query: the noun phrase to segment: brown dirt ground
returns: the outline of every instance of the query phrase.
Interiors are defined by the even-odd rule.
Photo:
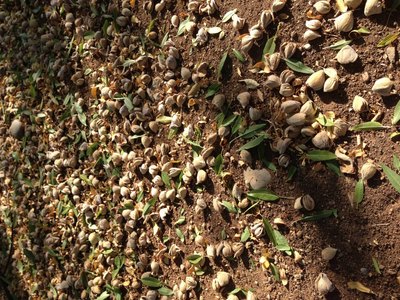
[[[302,215],[293,209],[293,200],[281,200],[276,203],[261,204],[254,212],[270,220],[280,216],[289,225],[280,228],[292,247],[304,256],[304,264],[294,264],[292,259],[275,250],[266,238],[254,243],[255,252],[251,253],[246,250],[240,260],[235,262],[216,261],[217,268],[207,268],[204,276],[197,277],[203,289],[197,293],[205,299],[221,299],[211,288],[211,281],[215,272],[222,269],[232,273],[236,287],[254,289],[259,299],[319,299],[313,284],[320,271],[326,273],[337,289],[326,297],[330,299],[400,299],[400,286],[397,278],[400,274],[400,251],[399,232],[400,206],[399,195],[384,177],[382,172],[378,172],[367,184],[363,203],[356,209],[349,200],[348,194],[353,191],[357,176],[338,177],[322,165],[318,168],[311,164],[301,165],[292,181],[287,182],[287,171],[281,168],[274,174],[271,189],[279,195],[293,198],[308,192],[316,201],[316,210],[337,208],[339,217],[313,222],[294,222]],[[314,99],[323,111],[334,111],[337,116],[346,120],[353,125],[362,121],[355,113],[349,111],[354,95],[361,95],[367,99],[371,106],[384,113],[382,125],[390,125],[394,106],[399,99],[398,95],[384,99],[371,92],[372,81],[390,73],[397,81],[400,77],[399,62],[390,67],[384,56],[384,50],[374,46],[386,33],[399,31],[400,13],[386,13],[366,19],[359,8],[355,13],[357,23],[354,27],[362,26],[371,30],[372,34],[356,39],[353,44],[360,57],[359,62],[346,68],[334,62],[335,51],[323,48],[348,35],[332,34],[313,42],[313,50],[302,52],[303,61],[308,66],[336,67],[342,81],[338,91],[328,94],[314,93]],[[188,226],[203,228],[203,236],[211,243],[218,243],[223,228],[230,239],[237,239],[239,224],[251,223],[256,217],[252,214],[241,216],[219,214],[211,209],[200,215],[193,214],[194,203],[197,196],[194,184],[186,202],[180,205],[188,212],[186,225],[180,227],[184,232]],[[233,31],[230,23],[218,25],[227,31],[223,41],[212,37],[205,46],[194,49],[190,53],[191,43],[189,38],[174,36],[176,30],[167,23],[166,28],[181,51],[182,58],[181,63],[186,66],[206,61],[214,71],[226,49],[238,48],[237,32]],[[221,92],[231,99],[233,110],[248,115],[235,101],[236,95],[245,90],[235,69],[240,68],[243,78],[252,78],[262,83],[266,76],[251,74],[246,68],[260,59],[260,50],[253,48],[251,61],[241,65],[230,53],[231,72],[224,72]],[[360,167],[368,159],[391,165],[392,153],[400,154],[400,144],[389,140],[388,131],[360,132],[362,139],[366,144],[366,156],[356,161]],[[281,41],[300,41],[304,29],[305,15],[310,6],[307,1],[289,1],[282,12],[288,14],[289,18],[283,22],[277,41],[278,47]],[[201,22],[208,25],[216,23],[229,9],[238,8],[240,16],[245,18],[248,24],[256,23],[261,11],[269,6],[270,1],[238,0],[218,1],[219,15],[201,18]],[[216,125],[212,121],[218,113],[208,99],[200,98],[198,106],[183,111],[184,124],[203,122],[202,127],[203,136],[215,131]],[[276,264],[286,270],[289,281],[287,287],[275,282],[270,273],[261,269],[258,262],[260,253],[265,250],[271,252]],[[228,200],[230,196],[223,187],[220,178],[210,171],[203,197],[212,208],[212,197],[217,196]],[[180,271],[178,262],[165,269],[159,278],[172,285],[188,275]],[[157,20],[157,26],[169,21],[172,14],[177,14],[183,19],[186,12],[184,1],[177,1],[176,7],[172,7]],[[253,102],[269,116],[268,103],[273,96],[267,88],[261,87],[265,100],[261,102],[253,91]],[[359,281],[374,291],[376,295],[368,295],[347,288],[347,281]],[[329,262],[321,260],[321,249],[328,246],[339,249],[335,258]],[[224,168],[231,172],[235,181],[242,177],[243,168],[228,160]],[[338,143],[348,150],[355,146],[356,134],[350,133]],[[144,12],[140,2],[137,15],[143,25],[137,31],[143,31],[150,20],[150,16]],[[187,255],[197,249],[192,244],[181,243],[175,235],[174,240]],[[189,145],[183,145],[177,156],[184,159],[191,151]],[[376,273],[372,265],[372,257],[377,258],[382,267],[380,275]],[[230,153],[237,158],[236,149],[244,142],[236,140]],[[368,72],[371,80],[364,83],[361,79],[361,72]],[[144,289],[131,295],[131,299],[138,299],[140,293],[146,294]],[[170,220],[176,220],[180,209],[176,207]],[[174,233],[174,227],[167,223],[164,227]],[[276,25],[271,28],[271,35],[275,33]],[[210,73],[212,82],[216,74]],[[165,137],[166,130],[159,135]],[[275,164],[277,157],[271,156]],[[398,80],[395,88],[400,89]],[[263,46],[265,39],[258,43]],[[173,146],[175,141],[168,141]]]

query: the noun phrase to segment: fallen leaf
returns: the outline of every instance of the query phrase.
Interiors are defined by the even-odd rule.
[[[369,294],[375,294],[372,290],[365,286],[361,283],[357,281],[349,281],[347,284],[349,289],[355,289],[361,292]]]
[[[239,82],[244,82],[246,85],[248,89],[257,89],[255,88],[259,87],[259,83],[256,81],[252,79],[242,79],[244,80],[239,80]]]

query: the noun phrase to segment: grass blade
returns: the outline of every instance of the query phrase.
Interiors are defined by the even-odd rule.
[[[256,138],[250,141],[239,148],[238,151],[246,150],[254,148],[261,144],[267,137],[265,135],[261,135]]]
[[[357,205],[357,206],[362,202],[364,195],[364,184],[362,179],[361,179],[356,183],[354,193],[354,201]]]
[[[265,189],[261,189],[259,190],[253,190],[247,193],[247,195],[250,199],[255,200],[271,201],[275,201],[279,199],[279,196],[278,196],[271,192]]]
[[[350,128],[350,130],[354,131],[371,130],[377,130],[386,128],[379,122],[371,121],[370,122],[366,122],[358,124]]]
[[[394,188],[400,193],[400,175],[399,175],[394,171],[387,166],[383,164],[381,164],[383,171]]]
[[[305,65],[300,61],[298,61],[291,59],[284,59],[286,63],[287,66],[294,71],[305,74],[313,74],[314,72],[314,70],[309,67]]]
[[[312,215],[304,216],[299,220],[301,221],[317,221],[323,219],[328,218],[332,216],[337,217],[337,209],[333,209],[329,210],[323,210]]]
[[[217,80],[219,80],[221,76],[221,73],[225,63],[228,56],[228,52],[225,52],[222,57],[219,63],[217,71]]]
[[[395,107],[393,119],[392,117],[392,123],[393,125],[397,124],[400,120],[400,100],[399,100]]]
[[[313,161],[326,161],[333,160],[337,158],[335,154],[329,151],[325,150],[311,150],[306,154],[308,159],[312,160]]]

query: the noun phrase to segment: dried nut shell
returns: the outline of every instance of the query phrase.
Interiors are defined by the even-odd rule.
[[[268,25],[273,22],[274,18],[273,13],[271,10],[265,10],[261,12],[260,19],[260,24],[264,30],[267,29]]]
[[[245,35],[241,40],[241,42],[240,49],[245,53],[247,53],[252,47],[254,43],[254,39],[249,35]]]
[[[286,0],[274,0],[271,6],[271,10],[274,14],[275,13],[279,11],[282,10],[286,3]]]
[[[322,25],[321,21],[317,20],[318,19],[315,19],[311,20],[307,20],[305,23],[306,28],[307,28],[311,30],[316,30],[320,29]]]
[[[322,259],[326,261],[329,261],[334,258],[337,252],[337,250],[336,248],[328,247],[324,249],[321,252]]]
[[[301,107],[300,112],[305,114],[307,119],[311,119],[314,118],[317,111],[317,108],[315,104],[312,100],[308,100],[308,101],[304,103]]]
[[[244,92],[240,93],[237,97],[237,99],[243,108],[244,108],[249,104],[251,97],[250,93],[248,92]]]
[[[286,119],[286,121],[288,125],[299,126],[304,125],[306,122],[306,114],[301,112],[299,113],[297,113]]]
[[[285,83],[291,83],[296,77],[293,71],[289,70],[285,70],[281,72],[280,76],[280,80],[282,84]]]
[[[268,67],[271,71],[275,71],[278,67],[281,59],[280,53],[277,52],[271,55],[267,54],[266,53],[265,61]]]
[[[372,163],[366,162],[362,167],[360,172],[362,180],[366,181],[373,177],[377,171],[377,170],[376,166]]]
[[[336,119],[334,122],[333,134],[337,137],[345,136],[349,127],[349,126],[346,122],[341,119]]]
[[[289,97],[293,95],[294,93],[294,88],[288,83],[283,83],[280,87],[279,93],[283,96],[285,97]]]
[[[353,109],[356,113],[362,113],[368,110],[368,102],[364,98],[357,95],[357,96],[354,97],[352,105]]]
[[[294,208],[297,210],[299,210],[303,208],[301,198],[302,200],[302,197],[298,197],[297,199],[296,197],[294,204]]]
[[[349,7],[349,8],[354,10],[355,9],[361,4],[363,0],[344,0],[344,4]]]
[[[321,35],[317,32],[313,30],[307,29],[303,35],[303,40],[306,42],[308,42],[316,39],[321,37]]]
[[[323,1],[317,1],[313,6],[318,13],[324,15],[329,13],[331,9],[331,5],[330,5],[329,1],[321,0]]]
[[[337,77],[330,77],[328,78],[327,78],[324,84],[323,92],[332,92],[338,89],[339,83],[339,81]]]
[[[276,75],[269,75],[265,83],[265,84],[268,88],[272,90],[273,89],[278,88],[281,84],[280,78]]]
[[[219,272],[217,273],[217,277],[216,279],[220,287],[224,287],[224,286],[228,285],[231,279],[231,275],[229,273],[225,272]]]
[[[328,77],[337,78],[338,76],[337,71],[336,69],[332,67],[327,67],[329,68],[324,68],[324,72]]]
[[[301,129],[301,133],[303,136],[310,137],[314,136],[316,133],[315,129],[311,126],[306,126],[308,127],[304,127]]]
[[[196,184],[199,184],[205,182],[205,181],[207,178],[207,173],[203,170],[199,170],[197,174],[196,181],[197,179]]]
[[[302,207],[308,211],[312,211],[315,207],[315,203],[314,199],[308,194],[306,194],[301,197],[301,203]]]
[[[289,100],[282,102],[281,107],[282,111],[289,115],[299,111],[301,106],[301,103],[297,101],[293,100]]]
[[[249,110],[249,116],[251,120],[255,121],[259,120],[262,116],[262,111],[256,108],[250,107]]]
[[[347,64],[355,62],[358,58],[358,54],[357,53],[351,46],[347,45],[346,45],[337,53],[336,57],[337,61],[341,64]]]
[[[334,19],[334,25],[335,29],[341,32],[349,32],[353,29],[354,23],[353,11],[349,11],[342,14]]]
[[[310,75],[306,82],[306,85],[316,91],[320,90],[323,88],[325,80],[325,74],[323,70],[320,70]]]
[[[237,16],[235,13],[232,17],[232,24],[235,29],[240,30],[244,27],[245,23],[245,19]]]
[[[291,58],[293,56],[297,49],[297,44],[293,42],[285,42],[281,45],[280,50],[280,52],[283,57],[287,59]]]
[[[266,169],[255,170],[250,168],[247,168],[244,172],[244,176],[245,184],[250,186],[253,189],[259,189],[264,188],[269,184],[271,180],[271,176],[268,170]]]
[[[365,16],[369,16],[382,13],[382,3],[378,0],[367,0],[364,8],[364,12]]]
[[[214,96],[212,102],[213,105],[220,109],[222,108],[225,102],[225,95],[223,94],[218,94]]]
[[[317,290],[319,294],[324,295],[329,294],[327,293],[332,292],[335,288],[333,284],[325,273],[320,273],[316,280],[315,281],[315,287]]]
[[[392,87],[393,89],[394,82],[387,77],[384,77],[379,79],[373,84],[372,91],[377,93],[382,96],[389,96],[391,93]]]
[[[11,124],[9,130],[10,135],[15,138],[18,139],[22,139],[24,136],[25,132],[25,128],[23,123],[18,119],[14,119]]]
[[[318,133],[312,138],[312,142],[314,146],[320,149],[326,149],[331,147],[332,145],[332,141],[326,131],[322,131]]]

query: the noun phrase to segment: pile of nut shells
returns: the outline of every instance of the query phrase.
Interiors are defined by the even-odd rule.
[[[6,275],[11,278],[8,289],[22,298],[43,299],[216,299],[270,299],[252,287],[237,287],[230,266],[245,258],[252,258],[256,266],[271,274],[270,261],[282,262],[283,253],[272,248],[262,213],[267,204],[252,201],[250,191],[267,191],[273,179],[273,169],[259,160],[250,146],[243,147],[247,140],[234,134],[245,136],[248,126],[262,125],[256,135],[270,152],[278,167],[286,170],[295,163],[305,164],[305,153],[311,149],[332,149],[342,164],[355,160],[334,143],[347,134],[350,124],[332,113],[322,111],[314,99],[315,93],[331,93],[341,88],[342,82],[334,66],[308,68],[305,75],[290,68],[292,58],[312,49],[323,34],[350,32],[355,28],[353,12],[363,1],[339,1],[344,6],[338,7],[325,0],[312,2],[301,41],[279,41],[279,50],[263,54],[260,61],[252,61],[251,55],[272,32],[278,36],[288,17],[286,0],[273,0],[252,24],[240,16],[241,8],[233,8],[222,16],[216,0],[162,1],[72,1],[52,0],[15,3],[10,0],[0,4],[0,35],[1,161],[0,172],[1,238],[8,241],[2,247],[1,259]],[[239,58],[254,77],[240,80],[244,90],[230,98],[218,82],[225,74],[224,60],[219,68],[210,61],[193,62],[184,58],[183,53],[205,47],[213,39],[223,40],[233,35]],[[371,91],[377,96],[385,97],[397,94],[394,78],[390,74],[371,83]],[[223,229],[220,237],[211,236],[210,219],[225,220],[227,215],[234,220],[230,235]],[[315,200],[308,193],[291,198],[295,210],[309,212],[315,209]],[[346,45],[337,52],[336,61],[342,65],[354,63],[361,58],[351,46]],[[325,295],[336,288],[324,272],[315,278],[315,293]],[[364,114],[370,111],[367,99],[355,95],[351,113]],[[382,13],[382,2],[375,0],[367,0],[364,9],[365,16]],[[360,168],[361,179],[369,180],[377,171],[375,164],[369,161]],[[292,280],[283,263],[274,269],[284,286]],[[304,265],[302,250],[287,249],[292,264]],[[322,250],[321,258],[329,262],[339,250],[329,247]],[[276,228],[288,227],[287,221],[277,218],[271,223]],[[191,49],[181,49],[182,38],[191,40]],[[332,20],[325,17],[333,11],[336,15]],[[232,123],[240,118],[236,131]],[[327,118],[333,122],[328,127],[324,122]],[[377,111],[371,120],[381,117]],[[270,95],[267,100],[260,88]],[[358,173],[353,168],[348,173]]]

